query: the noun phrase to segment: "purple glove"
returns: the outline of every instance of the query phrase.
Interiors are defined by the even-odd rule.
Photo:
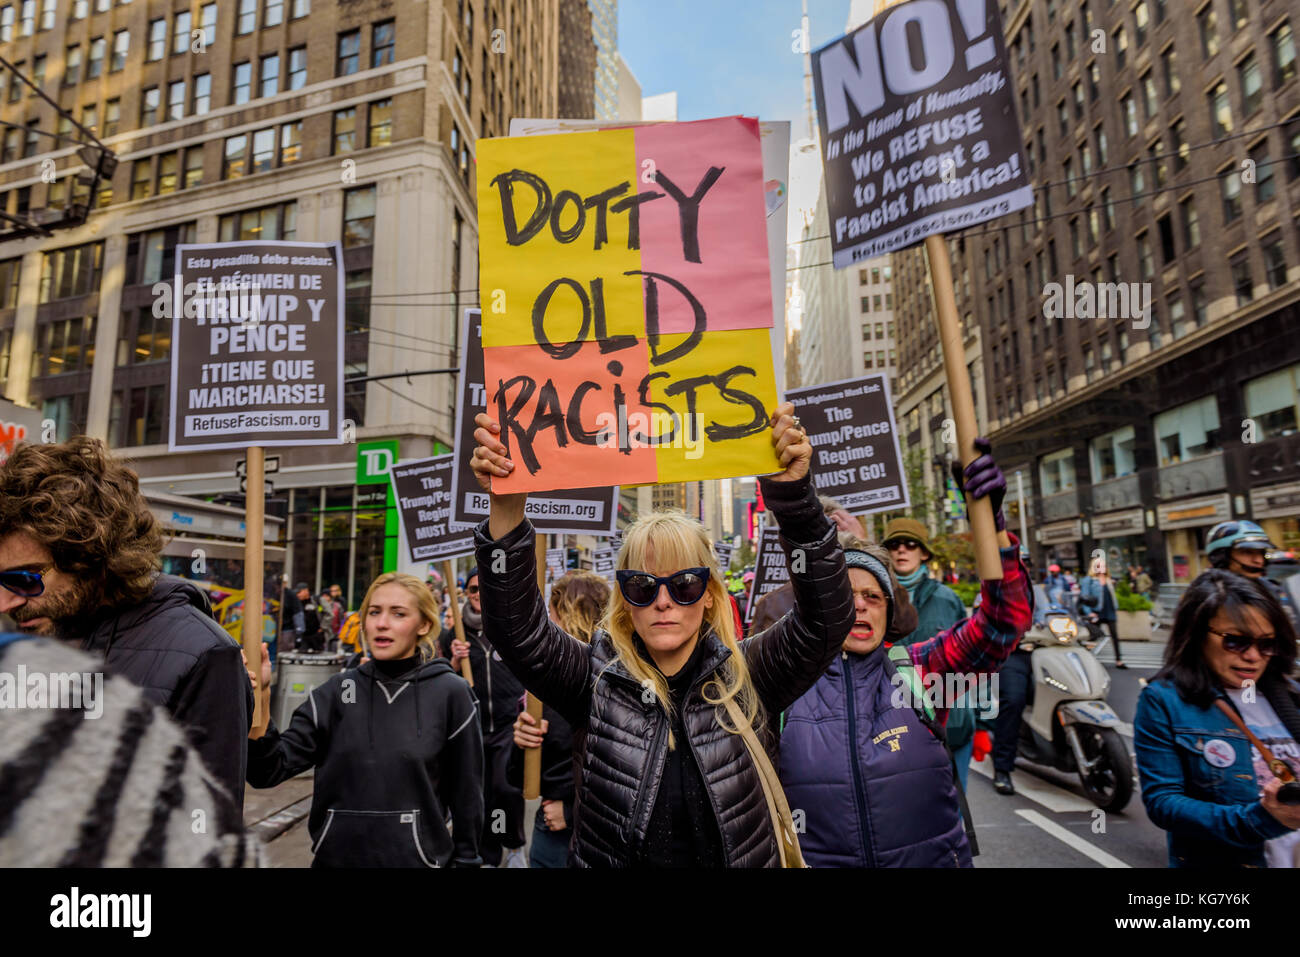
[[[1002,505],[1007,489],[1005,476],[995,462],[991,455],[991,444],[987,438],[981,437],[974,440],[975,449],[982,453],[963,470],[957,460],[952,463],[953,478],[965,501],[967,493],[974,499],[989,497],[994,514],[995,528],[1001,532],[1006,531],[1005,518],[1002,511]]]

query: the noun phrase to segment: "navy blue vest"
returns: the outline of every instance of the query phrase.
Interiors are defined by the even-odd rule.
[[[799,840],[807,863],[814,867],[971,867],[972,863],[948,751],[924,725],[903,694],[896,695],[884,667],[884,646],[865,656],[842,652],[819,681],[787,711],[781,742],[780,776],[797,825],[802,811],[805,824]]]

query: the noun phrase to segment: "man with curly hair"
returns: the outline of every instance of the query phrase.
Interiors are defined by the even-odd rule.
[[[146,699],[165,708],[186,730],[207,767],[229,793],[232,824],[241,819],[249,732],[254,702],[239,646],[216,624],[206,594],[187,580],[159,574],[163,534],[140,491],[137,475],[110,454],[101,441],[81,436],[59,444],[22,445],[0,469],[0,609],[24,632],[81,642],[84,649],[104,656],[108,670],[140,686]]]

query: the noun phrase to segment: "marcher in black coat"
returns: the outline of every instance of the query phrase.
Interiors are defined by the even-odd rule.
[[[525,495],[491,495],[490,517],[476,529],[486,635],[524,685],[573,724],[575,761],[581,766],[571,863],[578,866],[647,867],[717,866],[744,867],[780,866],[780,852],[755,761],[720,706],[724,698],[733,701],[758,732],[770,760],[776,760],[775,717],[811,687],[833,660],[853,624],[854,614],[842,549],[817,500],[809,473],[811,446],[786,403],[773,416],[773,441],[782,472],[761,480],[764,499],[779,522],[795,585],[795,613],[740,646],[711,542],[702,525],[679,513],[656,513],[627,528],[618,561],[620,581],[610,607],[611,632],[599,631],[589,646],[573,639],[548,620],[536,578],[533,528],[524,518]],[[512,467],[494,421],[480,413],[472,466],[481,485],[490,492],[490,477],[508,475]]]
[[[316,770],[308,828],[313,840],[314,867],[434,867],[479,865],[478,844],[484,813],[482,798],[483,754],[475,702],[467,684],[444,659],[435,657],[431,636],[437,624],[437,609],[420,580],[408,575],[385,573],[370,586],[361,607],[371,661],[333,676],[314,690],[294,714],[289,727],[280,732],[273,725],[250,734],[248,782],[258,788],[271,787],[313,766]],[[450,835],[445,821],[449,810],[454,824]]]

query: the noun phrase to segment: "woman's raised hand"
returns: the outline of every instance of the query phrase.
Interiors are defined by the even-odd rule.
[[[508,477],[515,467],[499,437],[501,426],[486,413],[477,413],[475,420],[477,427],[474,433],[476,444],[470,464],[478,483],[490,495],[490,515],[489,532],[494,539],[499,539],[516,527],[523,519],[527,493],[497,494],[492,490],[492,477]]]
[[[788,402],[778,406],[772,417],[772,440],[783,470],[767,478],[774,481],[797,481],[809,475],[812,448],[807,436],[794,413],[794,404]]]

